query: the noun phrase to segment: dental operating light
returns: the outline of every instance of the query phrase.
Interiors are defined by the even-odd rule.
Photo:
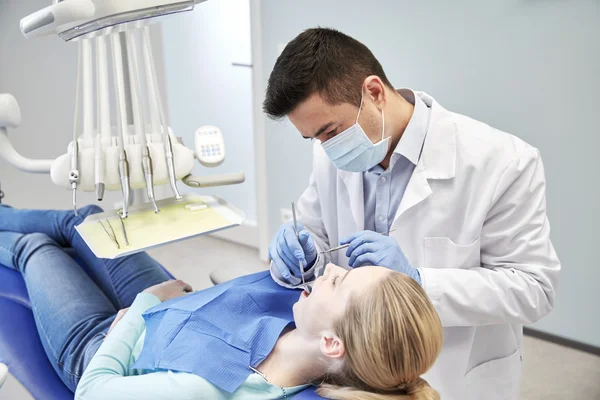
[[[20,26],[22,32],[27,38],[56,34],[64,40],[69,41],[90,34],[104,34],[123,31],[142,26],[149,20],[176,13],[193,10],[196,5],[207,0],[64,0],[59,1],[22,19]]]

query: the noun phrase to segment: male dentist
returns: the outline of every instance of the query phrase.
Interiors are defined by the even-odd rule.
[[[518,399],[522,363],[522,324],[535,322],[552,310],[560,264],[550,240],[550,227],[546,216],[545,175],[539,151],[518,138],[470,118],[447,110],[428,94],[407,89],[395,90],[377,59],[366,46],[339,31],[318,28],[306,30],[289,43],[277,60],[268,82],[264,111],[273,119],[288,117],[304,138],[314,139],[312,174],[309,185],[297,203],[302,229],[297,240],[292,223],[283,224],[269,248],[273,278],[283,286],[299,286],[301,261],[309,280],[328,262],[352,268],[376,265],[405,273],[422,285],[438,312],[444,327],[444,347],[434,367],[424,377],[446,400],[485,399]],[[340,244],[349,244],[349,248],[327,254],[319,253]]]

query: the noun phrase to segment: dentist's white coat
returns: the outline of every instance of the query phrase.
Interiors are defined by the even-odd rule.
[[[546,214],[545,177],[539,151],[516,137],[464,116],[446,110],[427,94],[417,93],[431,109],[431,118],[421,158],[411,178],[393,223],[394,235],[411,264],[420,270],[424,287],[440,316],[444,329],[444,347],[434,366],[424,377],[441,395],[443,400],[517,399],[522,366],[522,325],[536,321],[552,310],[560,264],[549,237],[550,229]],[[341,238],[364,229],[363,174],[336,170],[320,146],[316,144],[313,151],[313,170],[309,186],[297,203],[300,220],[310,232],[321,250],[338,244]],[[331,260],[319,257],[316,267],[329,261],[347,268],[348,260],[343,250],[331,254]],[[281,283],[278,272],[272,268],[274,278]]]

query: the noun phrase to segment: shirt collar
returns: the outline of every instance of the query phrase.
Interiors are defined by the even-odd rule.
[[[412,164],[417,165],[420,157],[428,127],[430,114],[430,110],[420,97],[411,89],[399,89],[398,93],[409,102],[414,105],[414,110],[410,120],[404,131],[402,136],[393,153],[401,155],[408,159]]]

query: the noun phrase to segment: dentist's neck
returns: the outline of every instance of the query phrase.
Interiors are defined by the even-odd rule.
[[[387,154],[383,161],[379,164],[384,170],[388,169],[390,163],[391,157],[401,138],[413,114],[414,109],[414,105],[409,102],[398,93],[393,90],[384,110],[385,116],[385,137],[391,136],[389,149]]]
[[[325,374],[326,370],[325,364],[321,360],[321,353],[319,349],[318,342],[309,341],[299,335],[295,329],[288,331],[281,335],[273,350],[265,360],[256,368],[265,375],[269,383],[283,387],[292,387],[308,383],[316,379]]]

